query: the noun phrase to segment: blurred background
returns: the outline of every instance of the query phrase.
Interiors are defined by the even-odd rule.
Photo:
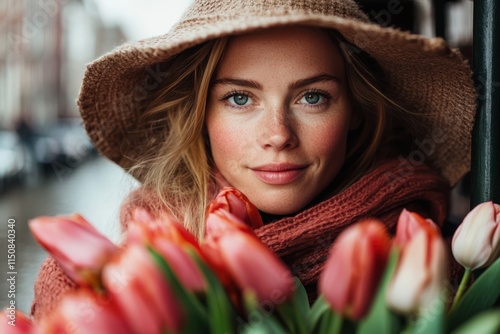
[[[75,102],[87,63],[126,41],[139,39],[165,33],[178,19],[192,0],[0,0],[0,255],[0,267],[3,274],[0,283],[0,308],[8,306],[7,289],[7,221],[11,218],[16,221],[16,307],[28,314],[33,296],[33,285],[40,266],[46,254],[31,237],[27,224],[28,220],[37,216],[80,213],[113,241],[119,240],[118,212],[121,201],[138,184],[117,166],[99,157],[83,130]],[[372,20],[384,26],[392,26],[431,37],[438,36],[445,38],[452,46],[461,48],[465,55],[470,58],[472,42],[472,0],[358,0],[360,4]],[[463,182],[453,192],[450,219],[458,221],[468,211],[467,182]]]

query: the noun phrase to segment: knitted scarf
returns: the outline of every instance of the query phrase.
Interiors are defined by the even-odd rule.
[[[446,216],[447,187],[443,180],[431,169],[423,165],[414,166],[405,160],[392,160],[381,165],[361,178],[344,191],[293,217],[286,218],[262,227],[255,231],[259,238],[285,262],[304,285],[311,301],[317,297],[316,283],[331,248],[333,242],[340,232],[350,225],[366,218],[377,218],[385,224],[390,232],[394,233],[399,214],[403,208],[417,212],[427,218],[431,218],[435,222],[442,227]]]
[[[390,231],[393,231],[399,214],[403,208],[418,212],[427,218],[433,219],[437,224],[442,225],[445,219],[447,186],[435,171],[424,165],[416,166],[405,160],[392,160],[379,165],[342,192],[292,217],[284,218],[255,230],[259,238],[285,262],[304,284],[311,300],[316,297],[316,284],[320,272],[334,240],[339,233],[348,226],[364,218],[377,218],[384,222]],[[35,296],[31,311],[34,318],[39,318],[50,312],[64,292],[75,288],[75,284],[66,276],[54,260],[49,257],[42,266],[34,288]],[[151,198],[151,194],[141,189],[132,193],[122,206],[120,217],[122,224],[126,227],[135,207],[140,205],[150,212],[158,208],[158,198]]]

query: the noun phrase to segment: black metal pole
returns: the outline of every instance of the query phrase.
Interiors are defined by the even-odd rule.
[[[500,27],[498,23],[500,19],[499,0],[474,0],[473,60],[474,78],[478,95],[478,108],[472,136],[471,199],[471,207],[485,201],[491,200],[500,204],[500,66]]]

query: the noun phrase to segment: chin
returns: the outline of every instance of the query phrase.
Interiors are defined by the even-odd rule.
[[[255,204],[259,210],[264,212],[268,214],[275,215],[283,216],[290,215],[296,213],[304,208],[308,203],[297,203],[291,204],[284,201],[275,202],[271,201],[267,201],[261,205]]]

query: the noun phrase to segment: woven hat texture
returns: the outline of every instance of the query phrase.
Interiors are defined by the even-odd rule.
[[[469,65],[464,61],[458,50],[452,49],[441,39],[430,39],[371,23],[355,2],[348,0],[196,0],[179,22],[167,34],[140,41],[127,43],[102,56],[89,65],[85,74],[78,102],[84,125],[92,141],[100,153],[128,171],[142,154],[145,140],[150,148],[159,145],[141,124],[141,118],[148,103],[148,99],[155,91],[162,79],[159,64],[182,51],[206,41],[219,37],[248,32],[268,27],[300,24],[335,29],[349,42],[371,55],[387,73],[390,87],[397,99],[412,107],[414,111],[422,115],[421,122],[428,130],[426,136],[415,140],[415,150],[409,158],[417,164],[423,159],[435,169],[453,186],[470,168],[470,151],[471,131],[474,119],[476,94]],[[133,175],[140,180],[142,172],[136,171]]]

